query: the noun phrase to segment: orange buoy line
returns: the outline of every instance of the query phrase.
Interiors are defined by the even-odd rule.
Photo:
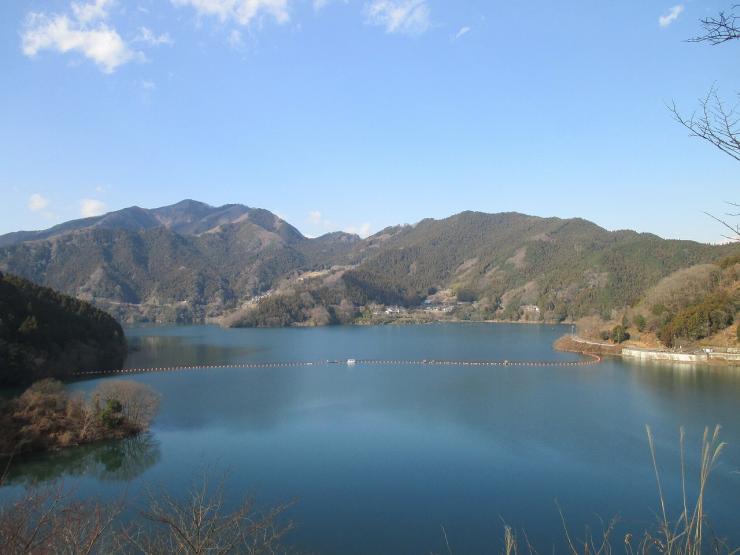
[[[359,365],[372,365],[376,366],[387,365],[440,366],[515,367],[533,366],[538,367],[576,367],[600,364],[602,360],[600,356],[593,354],[586,354],[590,359],[578,361],[512,361],[506,360],[474,361],[444,360],[428,359],[416,360],[361,359],[306,361],[272,362],[260,362],[229,364],[178,366],[145,368],[129,368],[114,370],[76,372],[75,377],[166,372],[178,372],[200,370],[229,369],[270,369],[333,365],[344,365],[352,367]]]

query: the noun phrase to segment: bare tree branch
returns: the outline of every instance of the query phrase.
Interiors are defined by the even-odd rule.
[[[730,13],[720,12],[718,16],[702,19],[701,22],[705,34],[689,39],[689,42],[707,42],[713,45],[718,45],[733,40],[740,39],[740,18],[733,12],[739,6],[734,4]]]
[[[740,161],[740,115],[736,106],[728,109],[719,96],[716,89],[713,85],[706,96],[700,100],[700,107],[688,118],[681,114],[675,103],[669,106],[675,120],[691,132],[689,136],[702,138],[736,160]]]
[[[213,487],[209,483],[208,477],[204,474],[201,482],[194,485],[183,499],[172,496],[164,490],[149,493],[149,505],[140,515],[148,522],[135,524],[132,528],[122,531],[118,538],[121,551],[126,552],[132,549],[147,555],[198,555],[202,554],[217,555],[239,554],[254,555],[275,555],[287,553],[288,549],[280,544],[283,538],[292,528],[292,523],[279,522],[291,504],[280,505],[265,512],[256,511],[253,499],[246,497],[239,506],[231,510],[227,509],[224,478]]]

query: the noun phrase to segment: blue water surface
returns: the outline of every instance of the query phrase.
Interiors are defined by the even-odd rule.
[[[298,526],[288,539],[300,549],[317,553],[446,553],[443,528],[455,553],[497,553],[501,550],[504,522],[525,534],[540,552],[565,550],[559,505],[574,537],[583,537],[586,524],[598,532],[601,520],[620,516],[619,535],[629,529],[637,534],[654,523],[659,501],[644,426],[652,426],[668,502],[676,517],[680,495],[678,427],[687,429],[688,491],[694,489],[700,439],[704,427],[720,424],[727,447],[710,483],[707,507],[716,535],[740,542],[740,369],[660,365],[635,365],[609,359],[600,365],[577,367],[362,366],[332,365],[269,369],[221,369],[125,376],[149,385],[162,395],[161,409],[150,434],[123,442],[86,447],[18,462],[2,498],[29,484],[61,478],[81,494],[141,503],[143,489],[162,486],[177,494],[185,491],[202,472],[227,473],[230,502],[252,493],[263,506],[296,499],[289,516]],[[332,359],[416,359],[554,361],[580,361],[579,355],[554,352],[552,341],[569,330],[565,327],[492,324],[443,324],[439,325],[228,330],[207,326],[133,328],[126,331],[133,349],[126,363],[129,368]],[[99,379],[71,384],[74,389],[94,389]]]

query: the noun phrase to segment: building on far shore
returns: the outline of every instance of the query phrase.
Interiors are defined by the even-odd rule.
[[[533,319],[539,319],[541,312],[539,307],[535,305],[527,304],[529,305],[524,305],[520,306],[520,311],[523,316],[528,320]]]

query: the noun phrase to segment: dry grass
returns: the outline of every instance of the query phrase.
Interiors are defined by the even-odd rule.
[[[626,555],[699,555],[709,553],[717,555],[734,555],[740,553],[740,548],[732,548],[727,543],[708,532],[705,498],[710,477],[726,445],[720,438],[720,426],[711,431],[705,427],[702,439],[698,486],[695,496],[690,498],[687,489],[687,473],[685,453],[685,430],[680,429],[680,452],[682,504],[678,509],[679,515],[671,519],[664,492],[662,476],[659,469],[654,438],[650,428],[646,427],[647,438],[656,482],[660,508],[656,525],[651,529],[636,534],[629,532],[625,533],[620,543]],[[611,555],[615,552],[614,537],[616,532],[617,518],[602,524],[602,532],[595,536],[587,528],[584,539],[575,539],[571,534],[562,510],[558,507],[567,551],[571,555]],[[511,526],[504,523],[501,553],[505,555],[518,555],[522,553],[533,555],[538,553],[524,532],[519,536]],[[447,536],[443,529],[444,540],[448,555],[454,555]]]

